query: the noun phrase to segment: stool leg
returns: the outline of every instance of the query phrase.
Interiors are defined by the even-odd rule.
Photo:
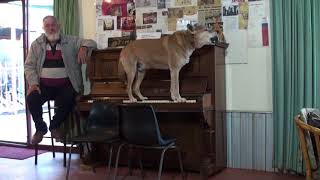
[[[37,165],[38,159],[38,144],[36,144],[35,147],[35,165]]]
[[[72,143],[70,148],[69,157],[67,171],[66,176],[66,180],[68,180],[69,176],[70,167],[71,163],[71,158],[72,148],[74,144]]]
[[[49,121],[51,124],[52,118],[51,113],[51,109],[50,100],[48,100],[48,106],[47,104],[48,108]],[[53,158],[55,158],[55,152],[54,141],[52,137],[52,134],[51,137],[51,144],[52,148]]]
[[[63,149],[64,153],[63,151],[64,155],[64,160],[63,158],[64,162],[64,167],[66,167],[66,150],[67,152],[66,144],[66,140],[64,143],[64,151]]]
[[[55,158],[55,150],[54,141],[52,137],[52,135],[50,139],[51,139],[51,144],[52,148],[53,158]]]

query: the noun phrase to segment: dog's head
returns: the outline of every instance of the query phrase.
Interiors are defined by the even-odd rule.
[[[199,26],[195,25],[193,26],[189,24],[187,25],[188,31],[188,32],[194,35],[193,37],[194,39],[194,44],[195,48],[200,48],[205,45],[212,45],[216,40],[217,42],[217,33],[213,31],[209,31],[203,26]]]

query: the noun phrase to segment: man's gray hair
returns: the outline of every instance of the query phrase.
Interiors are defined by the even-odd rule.
[[[45,16],[43,19],[43,23],[46,19],[50,18],[54,19],[57,24],[58,24],[58,21],[56,17],[51,15],[47,15],[49,16]]]

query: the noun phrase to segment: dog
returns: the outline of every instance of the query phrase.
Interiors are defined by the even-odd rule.
[[[215,38],[216,34],[208,31],[203,27],[200,26],[196,27],[188,24],[187,30],[177,31],[170,35],[164,36],[159,39],[142,39],[131,42],[123,48],[120,54],[118,70],[120,77],[126,75],[127,81],[127,90],[129,101],[134,102],[138,100],[133,96],[132,89],[132,85],[134,93],[138,96],[140,100],[147,100],[148,98],[142,95],[140,91],[140,87],[147,69],[170,69],[170,79],[171,77],[170,89],[171,99],[176,102],[185,102],[186,98],[181,97],[179,91],[179,72],[183,66],[189,62],[189,58],[195,49],[200,48],[205,45],[213,44],[211,40]]]

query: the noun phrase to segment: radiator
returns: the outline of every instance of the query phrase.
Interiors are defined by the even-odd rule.
[[[273,156],[273,124],[272,113],[268,112],[226,112],[227,140],[227,167],[234,168],[248,169],[266,171],[274,171],[272,166]]]

